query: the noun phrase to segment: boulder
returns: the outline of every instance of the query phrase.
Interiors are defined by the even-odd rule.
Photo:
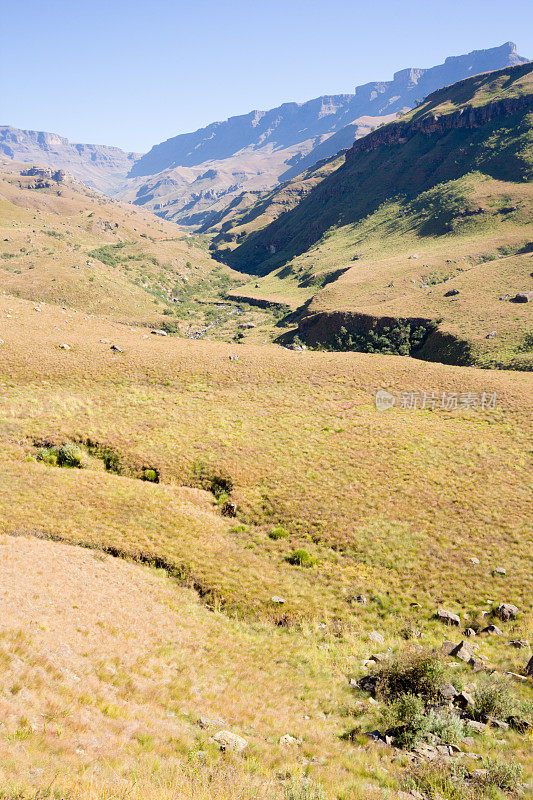
[[[452,650],[451,655],[467,663],[474,659],[474,655],[467,643],[463,641]]]
[[[525,675],[533,677],[533,657],[532,657],[526,666],[525,671]]]
[[[461,622],[460,617],[456,614],[447,610],[443,609],[438,609],[437,614],[437,618],[441,621],[448,625],[459,626]]]
[[[523,639],[516,639],[514,640],[510,640],[508,643],[509,645],[519,649],[525,648],[529,648],[531,643],[527,640]]]
[[[486,724],[472,720],[466,718],[465,724],[469,729],[479,734],[484,733],[487,727]]]
[[[443,698],[447,700],[452,700],[457,697],[458,693],[454,686],[450,683],[446,683],[440,688],[440,693]]]
[[[472,628],[466,628],[465,632],[465,636],[470,637],[476,636],[476,631]]]
[[[457,644],[453,642],[448,640],[444,640],[442,644],[440,649],[441,651],[444,655],[451,655],[454,650],[457,646]]]
[[[503,632],[500,628],[493,624],[490,624],[490,625],[486,627],[480,631],[480,634],[493,635],[502,636]]]
[[[460,293],[459,290],[455,289],[451,289],[445,293],[444,296],[445,297],[452,297],[457,295]]]
[[[224,720],[220,718],[216,717],[211,718],[206,716],[201,716],[198,720],[198,725],[204,729],[212,727],[220,727],[226,724]]]
[[[475,701],[472,695],[465,691],[461,691],[463,692],[458,693],[454,700],[454,704],[455,704],[463,710],[474,707]]]
[[[237,734],[224,730],[222,730],[215,734],[212,738],[222,751],[232,751],[238,753],[242,752],[247,746],[247,741],[242,737]]]
[[[515,620],[518,614],[519,610],[515,605],[511,604],[504,603],[500,603],[495,612],[495,615],[503,621]]]
[[[512,299],[511,297],[511,302],[518,303],[525,303],[533,301],[533,291],[523,291],[525,292],[520,292],[516,294]]]

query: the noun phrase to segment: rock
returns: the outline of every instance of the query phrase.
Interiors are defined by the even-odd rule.
[[[350,678],[349,681],[349,686],[352,688],[358,688],[358,683],[356,679],[354,678]]]
[[[218,745],[223,752],[232,751],[238,753],[242,752],[247,746],[247,741],[242,737],[237,734],[224,730],[222,730],[215,734],[212,738]]]
[[[475,565],[478,565],[480,562],[478,558],[476,557],[471,557],[470,560],[471,563]]]
[[[503,635],[503,631],[495,625],[494,624],[490,624],[490,625],[486,627],[480,631],[480,636],[481,634],[490,635],[494,635],[501,636]]]
[[[371,658],[374,662],[378,663],[382,663],[387,661],[389,657],[390,656],[386,653],[376,653],[371,656]]]
[[[453,642],[448,640],[444,640],[442,644],[440,649],[441,651],[444,655],[451,655],[454,650],[457,646],[457,644]]]
[[[358,604],[366,605],[368,601],[367,602],[367,597],[361,594],[355,597],[355,602],[360,603]]]
[[[451,653],[451,655],[467,663],[474,659],[474,655],[472,651],[463,640]]]
[[[516,294],[512,299],[511,297],[511,302],[518,303],[525,303],[533,301],[533,291],[523,291],[525,292],[520,292]]]
[[[524,648],[529,648],[531,643],[527,640],[523,639],[516,639],[514,640],[510,640],[508,643],[509,645],[519,649]]]
[[[532,657],[526,666],[525,671],[525,675],[528,676],[533,676],[533,657]]]
[[[454,702],[457,705],[463,710],[465,710],[470,707],[474,707],[475,703],[474,699],[471,694],[465,691],[462,691],[455,697]]]
[[[486,724],[472,720],[468,719],[465,722],[466,726],[471,730],[479,734],[484,733],[487,728]]]
[[[369,635],[369,637],[372,642],[381,644],[385,641],[384,636],[378,632],[374,631],[372,631]]]
[[[123,353],[123,350],[119,347],[115,345],[113,345],[110,347],[111,351],[112,351],[116,353]]]
[[[493,570],[494,574],[496,574],[504,576],[506,575],[506,569],[501,567],[498,567]]]
[[[438,609],[437,614],[437,618],[441,621],[448,625],[459,626],[461,621],[459,616],[451,612],[444,609]]]
[[[530,722],[516,715],[512,715],[507,718],[507,721],[512,728],[522,734],[526,734],[533,726]]]
[[[444,296],[445,297],[450,297],[458,295],[460,293],[459,290],[455,289],[451,289],[445,293]]]
[[[505,675],[521,682],[525,682],[527,681],[527,677],[513,672],[504,672]]]
[[[166,331],[158,329],[155,329],[150,331],[151,334],[161,336],[167,336],[168,334]]]
[[[500,603],[495,612],[495,615],[499,617],[502,621],[506,621],[515,620],[518,614],[519,610],[516,606],[512,604]]]
[[[441,687],[440,692],[441,696],[447,700],[453,700],[458,694],[458,693],[454,686],[450,683],[446,683]]]
[[[468,663],[469,665],[475,673],[482,671],[486,669],[484,662],[479,658],[473,657]]]
[[[491,726],[505,731],[509,729],[509,724],[501,720],[491,717],[487,717],[487,723]]]
[[[229,355],[229,360],[232,361],[238,361],[239,357],[238,355]]]
[[[487,339],[491,339],[496,337],[497,333],[497,331],[492,331],[488,333],[485,338]]]
[[[109,344],[111,343],[109,339],[100,339],[100,343],[105,344]]]
[[[471,637],[476,636],[476,631],[472,628],[468,628],[465,630],[465,634],[467,637]]]
[[[201,728],[220,727],[226,724],[224,720],[220,718],[216,717],[211,718],[205,716],[201,716],[198,720],[198,724]]]
[[[228,499],[221,505],[221,514],[224,516],[233,518],[237,516],[237,512],[238,510],[237,505],[233,500]]]
[[[300,743],[300,740],[293,736],[289,734],[284,734],[286,735],[281,736],[279,741],[280,745],[284,747],[288,747],[296,745]]]
[[[380,744],[387,744],[384,734],[383,736],[379,730],[369,731],[364,733],[364,735],[373,741]]]
[[[59,349],[70,351],[71,349],[71,348],[68,344],[64,343],[58,345]]]
[[[271,602],[275,604],[280,605],[284,604],[286,602],[284,598],[279,596],[272,596],[271,598]]]
[[[379,682],[379,678],[375,675],[368,675],[362,677],[357,683],[358,687],[364,691],[370,694],[374,694],[377,688]]]

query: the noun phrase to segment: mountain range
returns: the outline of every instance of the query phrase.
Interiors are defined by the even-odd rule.
[[[267,111],[255,111],[209,125],[192,133],[181,134],[155,146],[146,154],[127,153],[115,147],[72,143],[57,134],[17,129],[10,126],[0,127],[0,154],[15,161],[38,163],[65,170],[94,189],[147,208],[164,218],[184,224],[208,226],[231,204],[249,207],[274,187],[293,178],[319,161],[350,147],[354,141],[412,108],[429,93],[472,75],[524,63],[528,60],[517,54],[515,44],[508,42],[500,46],[447,58],[444,63],[428,69],[408,68],[395,73],[391,81],[373,82],[356,87],[354,93],[322,96],[304,103],[287,103]]]

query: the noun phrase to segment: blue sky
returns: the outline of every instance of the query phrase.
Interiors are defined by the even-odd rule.
[[[533,0],[382,0],[375,2],[352,0],[188,0],[13,0],[0,0],[0,124],[57,132],[73,140],[116,145],[128,150],[144,151],[166,138],[254,108],[266,109],[288,101],[303,101],[322,94],[352,92],[355,84],[390,79],[394,71],[410,66],[429,67],[453,55],[515,41],[521,54],[533,59]]]

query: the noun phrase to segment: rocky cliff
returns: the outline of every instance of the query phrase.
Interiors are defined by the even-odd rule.
[[[46,165],[54,169],[65,170],[76,178],[90,187],[107,194],[114,194],[124,185],[126,176],[138,158],[139,154],[125,152],[115,147],[100,145],[74,143],[54,133],[31,130],[23,130],[8,126],[0,126],[0,155],[18,162]]]

